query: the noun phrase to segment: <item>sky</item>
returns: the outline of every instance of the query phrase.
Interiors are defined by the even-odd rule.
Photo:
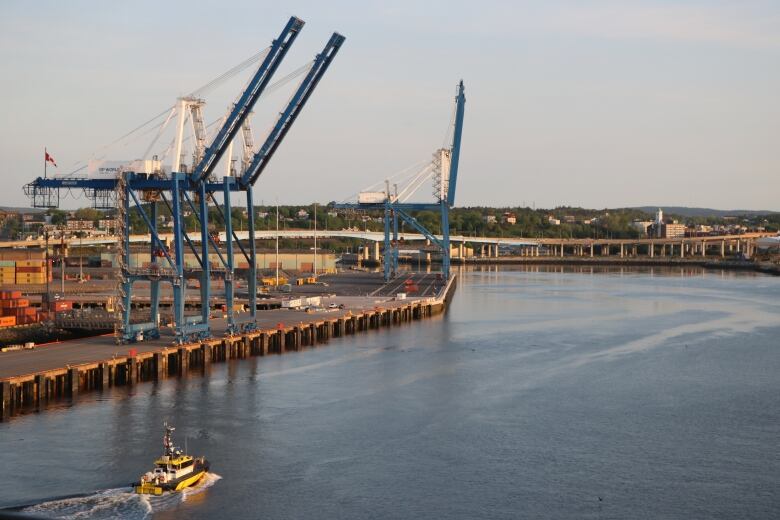
[[[49,172],[69,173],[76,164],[102,152],[120,160],[139,158],[150,145],[154,131],[121,148],[101,148],[175,103],[177,97],[192,91],[270,44],[292,14],[307,22],[275,78],[280,78],[312,59],[335,30],[347,37],[344,46],[254,189],[255,203],[299,204],[340,201],[416,163],[427,161],[445,142],[458,80],[463,79],[467,97],[456,205],[616,207],[650,205],[780,210],[780,1],[555,0],[529,1],[264,1],[133,2],[1,0],[0,9],[0,153],[2,157],[0,206],[29,206],[21,187],[43,173],[44,146],[59,164]],[[292,83],[259,101],[251,122],[258,143],[293,90]],[[206,97],[206,122],[221,118],[250,72]],[[71,192],[62,207],[82,207],[90,203]],[[430,188],[423,187],[414,199],[431,201]]]

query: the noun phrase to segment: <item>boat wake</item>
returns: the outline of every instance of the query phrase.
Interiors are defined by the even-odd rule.
[[[120,518],[133,520],[150,518],[152,514],[174,508],[191,497],[203,492],[222,478],[214,473],[207,473],[199,483],[180,492],[166,493],[161,496],[139,495],[131,491],[129,487],[102,490],[88,495],[52,500],[22,508],[20,512],[46,517],[68,519],[99,519]]]

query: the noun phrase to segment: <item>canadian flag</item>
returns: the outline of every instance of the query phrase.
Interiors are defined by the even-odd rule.
[[[52,164],[56,167],[57,167],[57,165],[55,161],[51,155],[47,152],[45,152],[45,161]]]

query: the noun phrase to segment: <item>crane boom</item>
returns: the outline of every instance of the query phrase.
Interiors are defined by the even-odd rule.
[[[254,185],[299,114],[345,40],[345,37],[337,33],[333,33],[322,52],[317,55],[311,68],[302,81],[284,111],[280,114],[278,119],[265,141],[253,158],[251,164],[243,173],[239,183],[243,186]]]
[[[461,137],[463,126],[465,103],[464,85],[462,79],[458,86],[458,93],[456,97],[456,112],[451,153],[450,171],[447,201],[450,207],[454,207],[455,194],[459,161],[459,157],[461,142]]]
[[[195,168],[191,176],[191,181],[200,182],[208,178],[226,150],[228,145],[234,138],[257,100],[268,84],[305,22],[293,16],[288,22],[278,38],[272,42],[269,52],[223,124],[210,146],[206,148],[204,156]]]

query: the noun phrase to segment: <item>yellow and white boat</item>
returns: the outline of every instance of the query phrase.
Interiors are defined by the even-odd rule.
[[[163,442],[164,448],[164,454],[154,462],[155,468],[141,477],[140,481],[133,484],[134,491],[139,494],[161,495],[165,492],[172,491],[180,491],[197,483],[209,471],[209,462],[203,457],[196,458],[182,452],[180,448],[174,447],[171,435],[175,428],[165,423],[165,433]]]

